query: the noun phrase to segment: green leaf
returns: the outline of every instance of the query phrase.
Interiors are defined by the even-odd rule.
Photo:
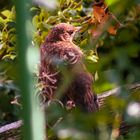
[[[0,18],[0,30],[2,30],[4,28],[5,24],[4,20]]]
[[[105,2],[106,2],[108,6],[112,5],[120,1],[121,0],[105,0]]]
[[[7,54],[3,56],[2,59],[4,60],[5,59],[9,59],[14,60],[16,58],[16,54]]]
[[[11,18],[12,14],[12,12],[8,10],[5,10],[1,12],[7,19]]]
[[[97,61],[98,63],[98,57],[94,55],[90,56],[87,56],[86,59],[87,60],[90,62],[96,63]]]

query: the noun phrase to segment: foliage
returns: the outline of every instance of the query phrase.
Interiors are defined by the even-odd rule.
[[[0,12],[0,67],[1,65],[0,70],[0,117],[1,115],[0,121],[0,125],[4,124],[9,122],[9,123],[14,121],[18,119],[19,111],[19,107],[15,105],[11,105],[12,100],[14,100],[15,96],[19,95],[19,90],[15,83],[16,75],[16,64],[17,66],[15,59],[17,55],[16,50],[16,39],[15,20],[15,13],[14,8],[10,7],[11,3],[9,0],[9,3],[5,4],[4,1],[1,1],[1,7],[2,5]]]
[[[116,0],[106,0],[106,5],[103,1],[87,0],[59,0],[50,8],[46,2],[38,1],[30,7],[28,7],[32,19],[32,23],[34,27],[34,35],[32,41],[35,46],[39,47],[52,27],[58,23],[65,22],[69,23],[75,26],[81,26],[82,28],[80,32],[76,37],[74,41],[83,51],[85,55],[85,63],[89,71],[95,75],[95,82],[93,86],[94,90],[98,93],[111,89],[117,86],[136,83],[140,81],[139,65],[140,51],[140,7],[140,1],[136,0],[132,1],[128,0],[124,1]],[[136,118],[130,116],[127,112],[128,105],[132,102],[137,102],[137,98],[129,98],[128,95],[129,91],[124,88],[121,92],[120,97],[115,98],[115,97],[110,98],[107,104],[108,106],[108,110],[102,110],[98,112],[90,114],[86,114],[74,109],[70,111],[65,109],[59,101],[52,101],[46,111],[48,127],[48,135],[49,139],[53,139],[56,137],[60,139],[84,139],[82,140],[95,139],[105,140],[112,139],[138,139],[140,134],[138,130],[135,132],[131,132],[132,135],[122,136],[118,137],[117,132],[120,125],[121,119],[125,117],[133,120]],[[9,104],[19,92],[16,85],[17,79],[17,74],[18,70],[17,65],[18,52],[16,50],[16,37],[17,33],[15,27],[16,26],[15,19],[15,8],[9,4],[5,5],[4,5],[0,11],[0,66],[1,64],[0,72],[1,76],[0,79],[0,117],[0,125],[6,123],[11,122],[18,119],[19,111],[20,106]],[[113,111],[112,118],[110,118],[110,111]]]

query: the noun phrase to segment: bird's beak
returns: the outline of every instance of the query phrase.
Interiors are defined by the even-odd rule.
[[[74,39],[72,40],[76,40],[79,36],[81,29],[80,25],[79,27],[78,25],[77,27],[75,27]]]

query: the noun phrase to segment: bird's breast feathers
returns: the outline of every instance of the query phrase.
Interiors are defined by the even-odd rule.
[[[77,47],[74,43],[70,42],[66,42],[62,41],[61,42],[53,43],[49,43],[44,46],[43,45],[44,56],[49,58],[50,59],[54,62],[67,62],[69,64],[74,64],[78,62],[83,57],[83,53],[78,46]],[[44,48],[45,46],[45,50]]]

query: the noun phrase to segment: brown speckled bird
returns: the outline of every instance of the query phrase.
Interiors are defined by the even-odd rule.
[[[72,77],[63,94],[61,100],[66,106],[70,103],[84,111],[89,112],[93,112],[97,110],[98,108],[98,104],[96,96],[92,91],[93,78],[91,74],[87,71],[84,65],[82,60],[83,56],[83,53],[78,46],[77,46],[72,42],[75,32],[77,32],[78,28],[66,23],[60,23],[53,27],[43,44],[41,46],[41,62],[39,70],[39,81],[43,84],[42,93],[45,97],[47,101],[55,98],[56,91],[57,91],[60,84],[64,83],[64,76],[61,71],[60,66],[62,64],[64,65],[67,70],[69,75]]]

